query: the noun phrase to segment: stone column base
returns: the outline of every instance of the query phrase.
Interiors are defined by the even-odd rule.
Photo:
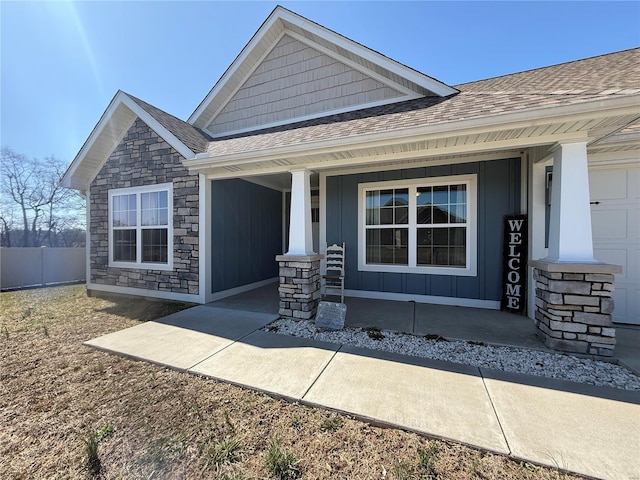
[[[310,319],[315,316],[320,297],[320,261],[324,255],[303,256],[299,255],[277,255],[276,260],[279,264],[280,285],[279,290],[280,301],[279,314],[282,316],[297,319]]]
[[[528,263],[533,267],[535,286],[535,322],[538,335],[547,347],[566,352],[606,357],[611,357],[616,343],[615,332],[611,315],[614,307],[611,295],[614,288],[614,274],[622,271],[621,266],[595,263],[554,263],[539,260]]]

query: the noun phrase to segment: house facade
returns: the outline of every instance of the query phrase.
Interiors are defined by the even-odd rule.
[[[324,250],[332,244],[346,242],[346,295],[500,309],[524,306],[550,347],[608,356],[616,342],[611,321],[640,324],[639,192],[640,176],[640,48],[452,87],[401,64],[278,6],[186,122],[119,90],[64,177],[63,185],[83,191],[88,201],[88,289],[204,303],[272,282],[279,282],[281,315],[311,319],[317,305]],[[526,229],[511,232],[511,246],[505,247],[505,217],[521,219]],[[527,277],[507,287],[505,277]]]

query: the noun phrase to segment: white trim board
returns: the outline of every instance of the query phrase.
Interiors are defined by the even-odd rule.
[[[457,93],[458,90],[406,66],[309,20],[278,5],[242,50],[233,62],[187,120],[191,124],[204,128],[208,126],[219,110],[204,117],[209,106],[222,91],[228,82],[235,82],[239,85],[243,84],[256,67],[272,49],[275,44],[286,34],[301,36],[292,30],[297,28],[351,53],[405,79],[441,97]],[[250,60],[252,53],[263,48],[265,52],[254,60]],[[318,44],[312,40],[305,38],[305,43],[310,44],[315,48]],[[332,57],[343,57],[337,52],[332,50]],[[385,83],[395,83],[390,78]],[[244,68],[243,74],[238,73]],[[271,36],[271,40],[266,39]]]
[[[407,302],[412,301],[420,303],[457,306],[498,310],[500,309],[500,302],[498,301],[453,297],[408,294],[388,292],[383,292],[360,290],[350,290],[346,289],[344,293],[346,297],[363,298],[376,299]],[[339,290],[327,288],[327,295],[341,294]]]
[[[199,238],[199,275],[198,273],[200,303],[205,303],[210,301],[211,292],[210,294],[212,272],[210,254],[211,256],[211,243],[212,239],[211,230],[211,221],[212,208],[211,204],[212,184],[211,180],[206,179],[205,175],[200,174],[198,183],[199,187],[199,230],[198,234]]]
[[[285,30],[285,34],[309,47],[318,51],[326,55],[375,80],[402,94],[402,98],[406,100],[412,98],[418,98],[424,96],[372,70],[367,68],[360,64],[332,50],[312,41],[297,33],[289,30]]]
[[[87,185],[91,183],[101,170],[108,159],[137,118],[141,120],[162,139],[186,159],[195,159],[195,154],[175,136],[123,91],[119,90],[103,114],[80,151],[76,156],[61,180],[63,186],[76,189],[84,186],[81,180],[86,180]],[[79,180],[74,177],[78,169],[85,161],[86,157],[91,155],[99,156],[100,159],[91,175],[83,174]],[[114,140],[107,149],[101,148],[97,152],[92,151],[96,141],[104,131],[112,129],[117,130]],[[123,108],[129,111],[133,116],[122,124],[111,125],[112,118],[118,110]]]
[[[401,102],[422,97],[423,96],[400,84],[343,56],[292,31],[284,29],[278,36],[271,46],[252,67],[243,78],[229,94],[207,121],[205,131],[213,138],[218,138],[270,128],[348,112]],[[288,36],[319,52],[324,54],[370,78],[374,79],[397,92],[399,96],[361,104],[353,105],[337,109],[319,112],[239,129],[226,131],[217,134],[208,129],[216,118],[224,109],[267,57],[273,50],[284,36]]]
[[[229,103],[247,81],[255,72],[285,35],[286,31],[281,31],[268,49],[267,47],[264,52],[254,63],[248,71],[244,74],[242,78],[230,92],[217,108],[202,125],[204,130],[210,135],[215,138],[215,134],[208,129],[213,122]],[[236,66],[237,58],[229,68],[232,74],[228,75],[228,80],[223,81],[227,75],[226,71],[205,99],[210,98],[202,112],[203,114],[213,99],[219,95],[221,90],[226,86],[227,81],[233,78],[233,75],[241,64],[239,62]],[[218,134],[217,136],[232,135],[234,132]],[[191,124],[191,118],[195,115],[195,111],[187,121]],[[242,51],[238,58],[246,52]],[[217,92],[213,95],[214,90]]]
[[[85,216],[86,220],[85,241],[85,263],[86,279],[85,284],[88,286],[91,280],[91,251],[92,247],[91,238],[91,214],[90,210],[91,202],[91,198],[90,185],[88,185],[86,191]]]
[[[270,284],[279,282],[279,277],[274,277],[272,278],[252,283],[210,294],[209,300],[206,302],[208,303],[249,291],[258,288],[265,286]]]
[[[138,288],[91,283],[87,282],[87,290],[97,291],[135,296],[157,298],[167,300],[180,301],[194,303],[202,303],[200,296],[192,294],[184,294],[165,291],[140,289]]]
[[[379,106],[402,102],[419,97],[417,96],[405,96],[397,97],[344,107],[337,109],[319,112],[302,116],[289,118],[282,120],[253,126],[235,130],[225,131],[221,133],[214,133],[207,129],[204,130],[214,139],[219,138],[262,130],[284,125],[293,124],[306,121],[340,114],[355,111],[363,110]],[[214,116],[212,121],[216,118]]]
[[[140,270],[148,269],[152,270],[173,271],[174,245],[173,204],[173,182],[167,183],[109,189],[108,194],[108,264],[108,268],[124,268]],[[142,204],[141,193],[167,192],[167,205],[168,220],[167,225],[156,225],[156,229],[167,229],[167,263],[142,262],[143,246],[142,231],[155,226],[142,226]],[[136,231],[136,262],[114,260],[114,247],[113,205],[112,201],[113,196],[136,195],[136,226],[123,227],[119,229]]]

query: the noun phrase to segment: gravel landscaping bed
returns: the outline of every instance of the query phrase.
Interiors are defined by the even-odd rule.
[[[640,391],[640,378],[625,368],[611,363],[580,358],[566,354],[559,354],[512,347],[494,346],[462,341],[448,341],[441,337],[433,339],[385,330],[354,328],[345,327],[343,331],[323,331],[317,328],[313,322],[304,320],[299,321],[282,318],[265,327],[266,331],[311,339],[403,354],[519,373],[541,376],[621,389]]]

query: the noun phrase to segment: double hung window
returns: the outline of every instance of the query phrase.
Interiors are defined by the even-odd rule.
[[[476,175],[464,175],[442,178],[433,178],[364,184],[359,185],[359,210],[360,214],[359,235],[359,269],[368,271],[423,273],[470,276],[476,274],[476,252],[475,217]]]
[[[139,268],[172,269],[172,183],[165,184],[109,190],[109,265],[114,266]]]

